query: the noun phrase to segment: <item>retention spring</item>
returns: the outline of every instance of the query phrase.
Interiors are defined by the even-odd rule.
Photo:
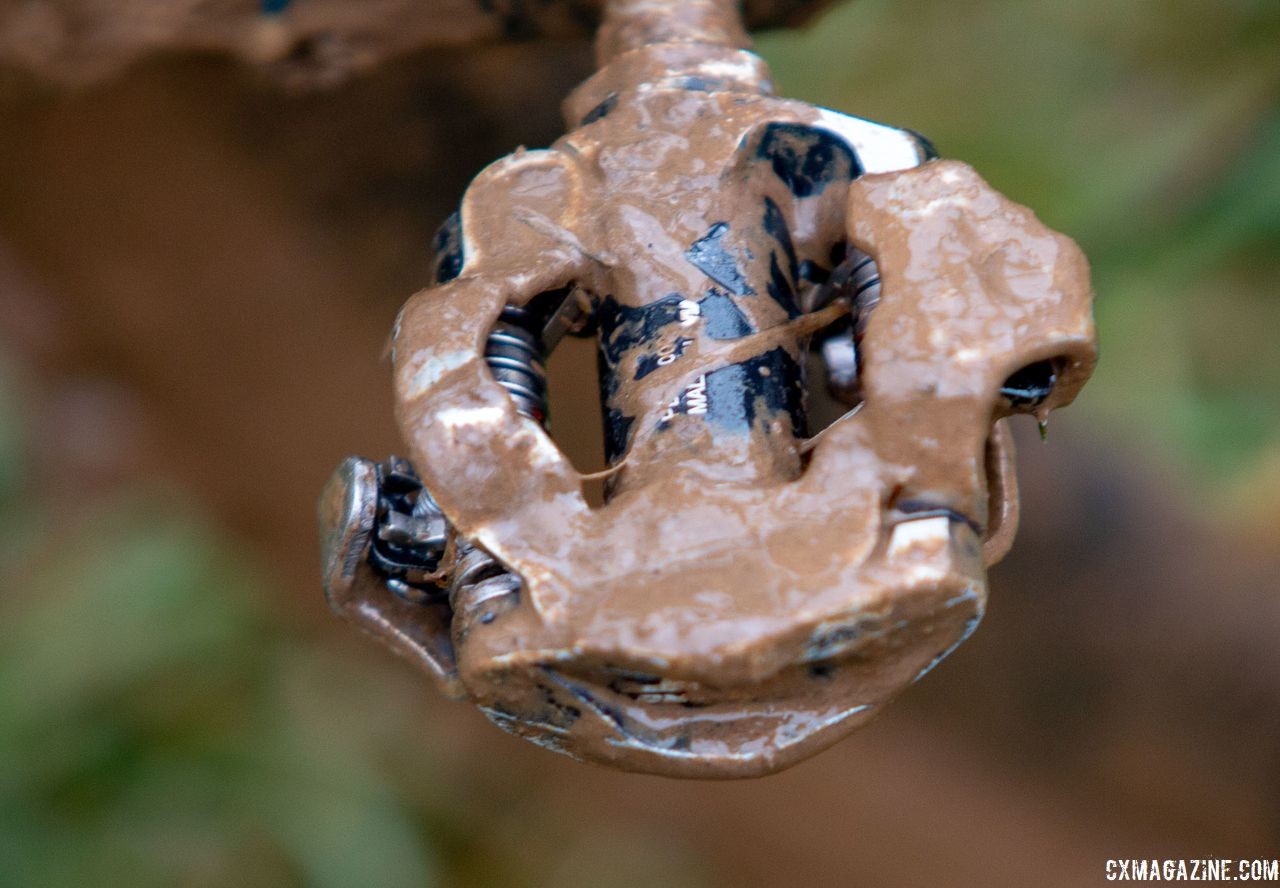
[[[360,461],[372,472],[377,506],[369,521],[367,559],[390,591],[407,601],[420,604],[447,599],[452,604],[465,599],[470,607],[519,592],[521,579],[506,570],[488,551],[457,535],[407,459],[391,457],[381,464]],[[542,425],[547,424],[547,369],[543,360],[549,344],[565,333],[578,333],[589,325],[589,317],[575,302],[566,304],[569,289],[549,291],[525,306],[506,306],[485,342],[484,359],[498,384],[515,400],[517,411]],[[449,563],[444,563],[450,539],[456,547]]]
[[[861,357],[858,346],[872,310],[880,300],[881,282],[877,265],[873,257],[850,246],[843,262],[834,270],[828,282],[819,293],[816,308],[838,299],[846,299],[850,307],[850,317],[837,322],[820,339],[820,348],[826,369],[828,390],[839,400],[852,406],[861,399],[860,388]]]
[[[450,531],[447,521],[407,460],[394,456],[376,466],[377,503],[374,527],[370,538],[369,561],[384,577],[388,588],[404,600],[419,602],[440,597],[443,591],[434,577],[446,548]]]
[[[508,306],[487,338],[485,350],[485,360],[495,379],[512,397],[519,413],[545,425],[547,420],[547,386],[542,337],[538,331],[541,326],[534,315],[525,308]]]
[[[869,255],[853,248],[850,253],[848,262],[852,264],[848,279],[854,328],[855,338],[861,338],[871,311],[880,300],[881,281],[875,260]]]

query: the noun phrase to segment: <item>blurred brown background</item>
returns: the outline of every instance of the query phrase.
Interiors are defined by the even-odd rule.
[[[327,473],[344,454],[396,451],[384,342],[399,303],[427,281],[429,236],[479,168],[519,145],[546,145],[559,134],[558,100],[591,69],[585,41],[434,48],[335,73],[326,54],[286,53],[263,68],[213,52],[149,53],[121,71],[70,87],[15,63],[0,72],[0,885],[197,885],[1084,885],[1102,882],[1107,857],[1280,857],[1280,270],[1280,7],[1273,0],[857,1],[758,43],[786,94],[921,131],[1082,244],[1094,263],[1104,362],[1079,403],[1053,419],[1046,446],[1020,429],[1023,526],[1012,556],[993,572],[990,614],[973,639],[864,732],[785,774],[746,783],[703,784],[624,775],[574,763],[501,734],[469,707],[437,699],[424,679],[329,615],[320,596],[312,504]],[[566,449],[587,452],[594,394],[590,350],[575,341],[555,356],[553,411]]]

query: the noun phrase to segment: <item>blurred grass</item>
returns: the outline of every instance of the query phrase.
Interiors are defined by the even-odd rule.
[[[0,601],[0,844],[0,885],[280,885],[296,881],[315,886],[422,885],[433,882],[434,864],[416,816],[379,772],[368,734],[379,698],[338,684],[342,698],[322,675],[345,666],[340,658],[280,632],[261,605],[266,591],[228,542],[158,491],[99,502],[73,525],[15,548],[5,533],[4,588],[23,590]],[[30,501],[7,497],[2,528],[16,526],[14,511],[30,508]]]
[[[0,753],[0,885],[428,885],[442,878],[454,884],[601,884],[604,860],[631,874],[618,884],[698,885],[703,876],[686,855],[636,836],[566,834],[505,799],[458,804],[421,738],[368,663],[291,628],[265,604],[273,595],[260,571],[191,504],[159,488],[91,503],[69,526],[26,486],[25,417],[36,405],[22,403],[0,365]],[[1200,493],[1229,503],[1280,494],[1280,473],[1260,474],[1280,462],[1280,299],[1280,52],[1280,5],[1273,0],[1126,2],[860,0],[838,8],[810,32],[770,35],[759,42],[786,94],[926,132],[946,155],[968,160],[997,186],[1079,240],[1094,264],[1104,356],[1098,375],[1074,410],[1114,446],[1167,462]]]

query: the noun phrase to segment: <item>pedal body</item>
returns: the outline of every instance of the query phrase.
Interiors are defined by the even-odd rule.
[[[498,726],[570,755],[633,770],[697,777],[748,776],[781,769],[846,735],[935,665],[974,629],[986,606],[985,568],[1006,550],[1016,525],[1017,499],[1006,417],[1017,412],[1044,413],[1072,401],[1096,360],[1087,265],[1076,246],[997,193],[962,163],[935,160],[930,145],[915,134],[771,96],[763,62],[743,50],[658,46],[623,54],[565,103],[574,130],[547,150],[519,152],[490,166],[474,182],[441,240],[436,284],[408,302],[393,337],[398,419],[419,475],[456,539],[441,569],[469,575],[416,605],[394,595],[362,555],[360,535],[330,534],[346,554],[330,557],[330,602],[430,670],[448,692],[473,700]],[[612,471],[605,504],[591,508],[582,495],[583,479],[546,434],[538,408],[538,376],[493,350],[494,327],[519,323],[544,347],[553,329],[596,331],[606,451]],[[807,427],[805,368],[816,342],[841,373],[851,410],[814,439]],[[330,516],[354,515],[373,533],[367,470],[362,491],[339,477],[328,495]]]

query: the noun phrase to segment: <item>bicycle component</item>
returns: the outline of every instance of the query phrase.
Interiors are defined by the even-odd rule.
[[[859,367],[857,343],[861,339],[871,311],[879,301],[880,280],[877,266],[873,258],[859,250],[851,249],[846,257],[822,284],[813,288],[811,297],[804,303],[808,311],[813,311],[838,299],[843,299],[849,304],[852,318],[842,318],[826,331],[815,336],[825,369],[828,391],[838,400],[852,406],[859,401]]]
[[[546,376],[540,339],[533,331],[509,320],[514,311],[508,308],[487,339],[485,353],[486,362],[496,381],[505,388],[514,401],[520,413],[541,423],[546,419]]]
[[[449,591],[415,605],[396,599],[361,548],[372,535],[370,473],[342,469],[326,494],[331,600],[339,610],[432,670],[448,692],[471,698],[494,723],[554,750],[627,769],[686,776],[745,776],[776,770],[832,744],[933,667],[971,633],[986,607],[985,567],[1005,553],[1016,525],[1017,497],[1006,417],[1070,404],[1096,360],[1087,265],[1078,248],[912,133],[777,97],[728,0],[609,2],[597,44],[602,66],[563,106],[572,131],[547,150],[515,152],[478,175],[438,241],[437,284],[407,302],[392,339],[398,419],[413,460],[455,539],[434,575]],[[542,428],[540,356],[551,347],[547,329],[596,331],[610,476],[605,504],[588,507],[579,476]],[[811,341],[824,357],[829,383],[856,408],[814,437],[808,437],[803,368]]]
[[[448,529],[446,520],[408,462],[394,455],[375,467],[377,501],[373,529],[370,535],[368,560],[386,578],[388,588],[405,600],[419,603],[434,595],[439,586],[434,581],[448,543]]]

